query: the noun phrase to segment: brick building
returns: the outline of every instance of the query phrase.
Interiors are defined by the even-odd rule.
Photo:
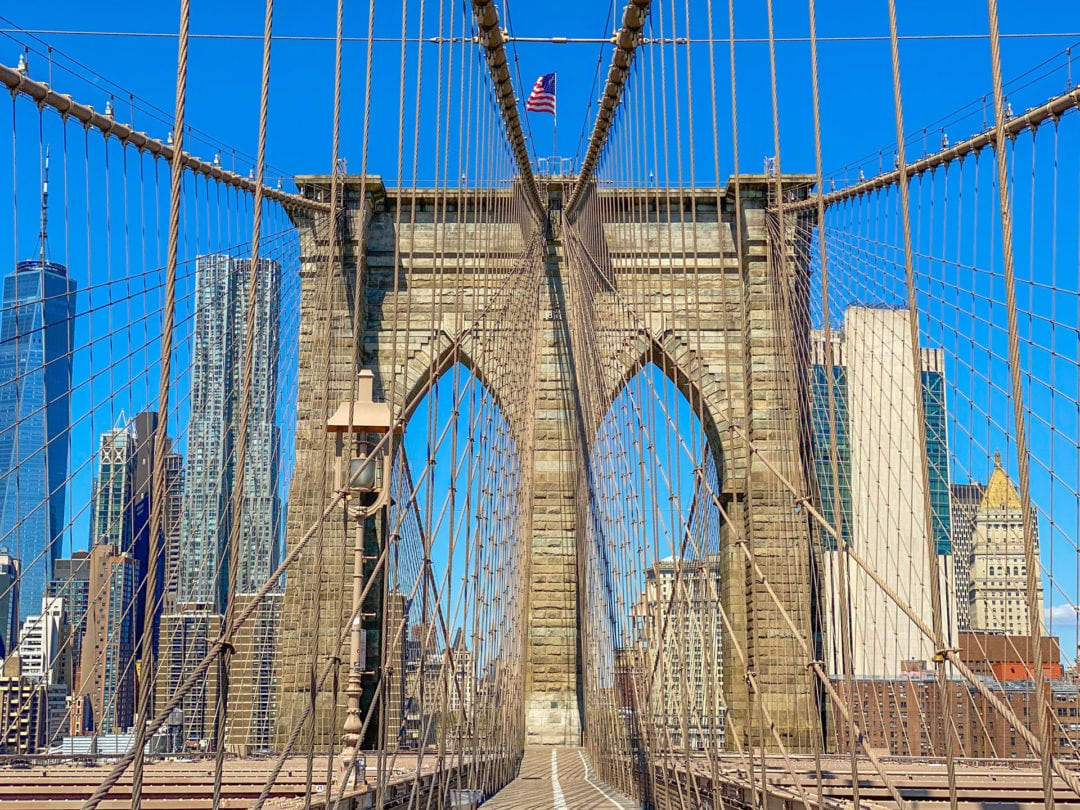
[[[923,661],[907,661],[900,678],[856,678],[853,682],[852,713],[872,749],[895,756],[945,757],[945,718],[953,718],[957,737],[953,753],[959,757],[1021,759],[1033,756],[1020,733],[971,683],[954,677],[948,681],[944,701],[934,673]],[[1036,729],[1037,698],[1031,676],[1033,647],[1031,637],[981,633],[961,633],[958,640],[962,659],[1028,729]],[[1041,639],[1055,757],[1080,759],[1080,681],[1064,679],[1057,637]],[[838,752],[850,752],[851,739],[840,719],[830,733],[830,745]],[[845,686],[842,678],[833,681],[842,696]]]

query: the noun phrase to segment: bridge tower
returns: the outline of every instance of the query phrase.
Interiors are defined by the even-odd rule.
[[[482,368],[461,353],[460,337],[480,302],[493,296],[496,275],[477,255],[519,256],[533,225],[500,215],[499,195],[509,199],[516,190],[489,191],[388,190],[377,177],[345,177],[340,267],[329,304],[323,300],[331,238],[328,217],[300,216],[301,272],[299,390],[321,390],[330,374],[327,413],[300,410],[287,529],[288,550],[316,520],[325,501],[317,490],[324,469],[332,482],[334,459],[322,453],[326,417],[349,393],[358,368],[372,369],[377,397],[389,398],[396,413],[423,394],[432,369],[445,370],[454,358],[470,366],[495,396],[526,373],[534,373],[535,403],[531,413],[504,413],[511,430],[530,439],[533,489],[530,515],[529,596],[523,727],[527,743],[576,744],[581,739],[583,694],[579,632],[579,514],[575,447],[588,439],[578,425],[568,323],[568,275],[559,226],[564,185],[553,181],[545,185],[550,217],[539,289],[535,369]],[[772,717],[789,750],[811,751],[820,730],[820,715],[804,652],[761,584],[760,568],[803,637],[814,638],[811,579],[814,559],[808,526],[765,464],[777,466],[793,483],[806,487],[802,397],[807,382],[798,358],[790,358],[791,332],[809,330],[806,253],[792,238],[769,233],[768,190],[774,179],[756,175],[741,182],[742,215],[736,218],[731,190],[618,190],[640,197],[641,227],[656,250],[650,267],[630,266],[627,223],[606,223],[601,232],[623,298],[648,320],[627,360],[627,373],[605,382],[612,401],[642,358],[655,362],[692,402],[704,401],[706,429],[721,475],[721,497],[733,522],[745,530],[722,533],[723,593],[721,597]],[[340,518],[326,521],[322,581],[316,582],[314,550],[302,553],[285,586],[279,663],[278,746],[302,715],[311,694],[310,638],[317,637],[319,664],[340,655],[340,683],[347,682],[348,651],[337,646],[338,622],[332,618],[351,579],[351,541]],[[724,694],[733,722],[757,743],[762,735],[734,639],[723,638]],[[689,243],[695,243],[697,276],[697,313],[672,306],[680,296],[676,274],[657,275],[688,258]],[[320,692],[314,712],[316,746],[326,746],[341,733],[331,726],[330,696]],[[331,177],[297,177],[303,194],[328,200]],[[360,354],[353,355],[353,289],[361,290],[359,301]],[[368,668],[377,667],[377,623],[369,619]],[[803,194],[811,177],[785,176],[784,187]],[[596,199],[585,201],[574,215],[587,216]],[[469,250],[470,240],[484,240],[485,253]],[[338,727],[345,716],[344,692],[336,715]],[[316,599],[327,620],[315,626]],[[743,437],[751,438],[758,453],[749,454]],[[591,189],[592,198],[615,191]]]

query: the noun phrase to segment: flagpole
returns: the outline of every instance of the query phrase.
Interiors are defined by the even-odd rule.
[[[555,91],[553,94],[554,98],[553,127],[553,159],[558,159],[557,142],[557,72],[553,76],[553,88]]]

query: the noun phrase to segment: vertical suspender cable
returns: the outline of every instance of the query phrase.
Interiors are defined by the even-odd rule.
[[[824,200],[822,196],[823,181],[815,0],[808,0],[812,96],[814,131],[818,242],[822,282],[823,334],[824,365],[828,404],[829,465],[831,469],[833,516],[837,524],[839,573],[838,571],[840,619],[841,653],[846,699],[850,702],[854,695],[853,689],[849,603],[849,566],[843,528],[845,518],[841,501],[837,437],[836,390],[830,318],[831,314]],[[849,725],[847,732],[851,756],[852,800],[855,807],[859,806],[858,746],[853,737],[854,730]],[[820,802],[821,779],[819,771],[818,789]]]
[[[1019,346],[1010,190],[1005,150],[1005,113],[1002,83],[999,22],[996,0],[988,0],[991,64],[993,86],[995,142],[994,147],[997,169],[1003,262],[1004,266],[1010,388],[1016,439],[1025,562],[1027,570],[1027,600],[1035,693],[1036,727],[1041,745],[1039,753],[1044,792],[1044,806],[1052,810],[1054,801],[1051,767],[1051,743],[1049,723],[1049,707],[1042,664],[1042,606],[1038,599],[1041,570],[1040,562],[1035,543],[1029,474],[1029,460]]]
[[[739,141],[734,16],[734,0],[728,0],[728,36],[731,103],[732,151],[732,172],[731,181],[734,204],[732,233],[738,271],[739,318],[745,342],[748,346],[749,315],[745,281],[747,272],[743,231],[745,220],[742,202],[742,186],[739,159]],[[742,532],[738,534],[736,542],[745,543],[753,517],[753,499],[750,487],[750,475],[751,453],[748,445],[744,453],[744,478],[742,520]],[[743,400],[745,404],[741,416],[743,434],[749,441],[750,433],[750,398],[751,372],[749,364],[743,363]],[[747,714],[741,720],[746,723],[746,737],[748,756],[752,759],[752,738],[749,731],[750,721],[751,685],[745,675],[750,665],[748,656],[744,668],[745,710]],[[748,764],[747,773],[753,786],[753,768]]]
[[[166,440],[176,298],[176,273],[179,238],[179,227],[183,174],[182,164],[187,78],[190,0],[181,0],[178,40],[178,54],[174,136],[175,140],[171,163],[169,227],[166,270],[165,302],[163,308],[159,393],[159,411],[161,415],[154,437],[155,445],[151,524],[151,567],[147,574],[150,579],[147,588],[147,604],[152,607],[153,575],[156,564],[157,540],[162,522],[164,483],[164,449]],[[139,720],[134,749],[137,753],[133,774],[132,809],[140,807],[143,780],[142,751],[147,734],[147,718],[152,670],[140,685],[139,706]],[[83,807],[94,810],[123,774],[123,769],[115,767],[96,789]],[[144,633],[142,648],[145,662],[149,643],[150,633]]]
[[[902,232],[914,392],[915,426],[919,448],[919,479],[922,489],[922,507],[927,550],[933,636],[940,705],[949,706],[944,630],[942,624],[942,613],[939,565],[934,529],[925,426],[925,406],[923,393],[919,319],[910,218],[909,185],[906,173],[905,141],[895,0],[888,0],[893,89],[897,140],[897,166],[902,180],[899,184],[900,215]],[[957,801],[955,763],[953,753],[953,731],[951,717],[946,713],[940,718],[945,739],[946,764],[948,775],[950,807],[956,810]]]
[[[232,499],[232,522],[229,533],[227,599],[222,627],[222,644],[219,662],[218,698],[215,719],[215,750],[213,808],[220,808],[228,712],[228,696],[231,659],[234,651],[232,641],[236,611],[237,580],[241,567],[241,549],[240,536],[244,527],[248,440],[254,358],[255,326],[260,284],[260,245],[262,218],[271,52],[274,2],[266,0],[265,7],[257,154],[255,167],[256,181],[253,204],[252,250],[249,267],[240,410],[235,457]]]
[[[177,80],[174,129],[175,139],[171,165],[169,226],[162,331],[158,406],[159,418],[154,434],[154,450],[151,487],[150,546],[148,562],[145,611],[146,625],[141,642],[141,655],[144,669],[140,682],[137,730],[133,748],[140,754],[134,759],[131,804],[133,810],[140,807],[143,783],[143,758],[141,753],[145,745],[150,698],[154,676],[152,656],[152,632],[159,539],[164,523],[165,491],[165,459],[168,441],[168,424],[172,358],[176,304],[176,276],[183,174],[182,165],[186,96],[188,35],[190,18],[190,0],[181,0],[180,11]]]
[[[325,226],[329,242],[324,274],[322,294],[323,305],[329,310],[333,300],[333,290],[338,268],[342,237],[340,218],[343,214],[343,207],[339,199],[341,178],[338,163],[340,143],[340,129],[343,39],[343,0],[336,2],[333,96],[331,130],[331,159],[330,212]],[[330,708],[330,747],[328,752],[326,770],[326,792],[328,796],[333,789],[334,761],[335,752],[334,739],[337,723],[340,682],[340,647],[332,652],[337,657],[333,672],[333,687]],[[323,317],[320,322],[324,344],[323,388],[319,395],[319,414],[325,416],[328,412],[332,357],[334,353],[330,346],[331,329],[329,319]],[[317,599],[311,639],[310,678],[314,682],[319,654],[321,615],[321,601]],[[313,712],[309,729],[305,775],[308,787],[305,802],[310,800],[317,723]],[[324,520],[320,517],[315,553],[315,582],[322,582],[324,563],[323,555],[325,541]],[[327,464],[321,464],[318,492],[321,507],[325,507],[328,488]],[[344,607],[345,587],[342,581],[339,600],[333,612],[340,622]],[[323,457],[330,457],[330,433],[322,433],[321,440]],[[309,699],[314,711],[316,697],[313,693]]]

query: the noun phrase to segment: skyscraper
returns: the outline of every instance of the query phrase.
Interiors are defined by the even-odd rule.
[[[181,550],[180,543],[183,507],[184,479],[183,457],[177,453],[169,453],[165,460],[166,498],[164,516],[164,541],[161,556],[164,565],[161,587],[161,614],[175,612],[179,585],[180,558]]]
[[[970,582],[969,607],[972,628],[979,631],[999,631],[1014,635],[1027,635],[1030,629],[1027,596],[1027,568],[1024,550],[1024,524],[1020,498],[1002,465],[999,453],[995,453],[993,470],[975,514],[970,563]],[[1036,603],[1041,606],[1043,597],[1040,575]],[[1036,535],[1036,561],[1038,556]]]
[[[61,597],[65,606],[66,620],[70,637],[69,648],[72,671],[71,687],[74,693],[81,682],[80,671],[83,638],[85,634],[90,592],[90,553],[85,551],[78,551],[73,553],[71,558],[60,558],[55,562],[54,575],[48,586],[48,596],[53,597]]]
[[[132,537],[131,552],[138,562],[141,576],[135,599],[135,638],[140,640],[144,625],[146,583],[156,576],[156,595],[161,596],[161,583],[164,573],[164,556],[159,555],[155,572],[149,571],[150,539],[150,521],[152,506],[152,486],[154,455],[154,437],[159,421],[158,413],[153,411],[139,412],[132,421],[134,440],[131,473],[131,515]]]
[[[180,612],[163,614],[161,624],[161,639],[155,696],[155,712],[160,713],[175,694],[180,684],[190,677],[201,660],[211,650],[213,640],[220,635],[222,616],[186,603]],[[185,694],[180,705],[181,712],[182,742],[207,751],[214,735],[214,716],[217,700],[218,668],[212,665],[201,680]]]
[[[9,655],[17,642],[19,619],[19,561],[9,553],[8,549],[0,547],[0,658]]]
[[[665,745],[692,750],[703,750],[724,744],[725,714],[723,708],[722,627],[718,595],[721,590],[721,563],[718,557],[696,560],[667,557],[646,570],[645,593],[636,609],[641,635],[638,654],[644,657],[646,671],[652,673],[651,689],[642,690],[649,695],[650,724],[662,735]],[[628,652],[622,654],[624,666]]]
[[[958,630],[971,630],[970,609],[970,593],[971,589],[970,562],[976,515],[986,487],[979,483],[951,484],[952,524],[952,540],[957,600]]]
[[[66,634],[65,606],[62,597],[43,597],[41,612],[28,618],[23,624],[18,654],[22,661],[22,675],[42,681],[48,684],[61,683],[67,684],[71,680],[68,651],[64,643]]]
[[[155,434],[159,424],[159,414],[153,410],[137,413],[129,428],[133,431],[134,439],[131,473],[131,504],[130,515],[132,539],[130,551],[138,562],[141,577],[135,600],[135,637],[140,640],[147,622],[144,615],[147,583],[151,576],[155,577],[155,601],[159,607],[149,621],[157,642],[157,623],[162,612],[171,609],[176,591],[175,574],[179,559],[180,503],[182,492],[182,457],[172,451],[172,439],[166,436],[163,464],[165,468],[162,522],[160,532],[157,563],[153,572],[149,571],[151,543],[150,525],[153,508],[153,473],[155,461]]]
[[[222,613],[229,588],[227,550],[233,522],[240,519],[237,594],[257,591],[278,562],[278,526],[277,469],[279,432],[275,423],[278,364],[278,262],[260,260],[254,318],[254,337],[250,408],[247,417],[247,460],[244,475],[242,516],[233,515],[232,493],[236,482],[235,455],[239,430],[251,261],[213,254],[197,259],[190,417],[181,540],[180,602],[207,605]]]
[[[77,685],[83,732],[112,733],[125,731],[133,722],[135,703],[135,642],[133,630],[134,618],[131,608],[138,576],[137,563],[131,555],[109,544],[98,544],[92,547],[89,558],[89,596],[85,631],[81,648],[80,681]]]
[[[18,616],[25,619],[39,609],[59,548],[64,525],[70,418],[70,393],[74,342],[75,282],[67,276],[67,267],[48,260],[47,235],[49,157],[47,149],[43,168],[40,229],[35,258],[17,263],[15,271],[4,278],[0,306],[0,545],[13,550],[20,573]]]
[[[135,445],[135,428],[121,415],[114,428],[102,434],[100,438],[98,466],[98,475],[95,482],[92,512],[92,531],[91,544],[110,544],[122,551],[132,552],[133,542],[133,488]]]
[[[64,266],[46,259],[43,247],[39,258],[18,263],[15,272],[4,277],[0,309],[0,544],[10,549],[20,563],[22,574],[19,591],[20,619],[38,612],[57,557],[65,522],[65,494],[67,475],[70,419],[69,392],[71,385],[75,306],[75,285]]]
[[[450,746],[458,746],[465,743],[473,731],[473,708],[475,704],[477,682],[474,652],[466,646],[463,628],[458,628],[448,651],[439,645],[426,650],[420,675],[423,679],[422,694],[421,709],[425,715],[424,724],[434,731],[438,740]]]
[[[944,641],[951,644],[956,632],[956,596],[953,577],[944,356],[940,349],[921,348],[921,392],[924,405],[924,424],[916,425],[915,380],[907,309],[852,307],[846,311],[844,331],[833,333],[833,373],[826,371],[824,338],[818,333],[812,348],[811,387],[811,433],[814,464],[824,515],[833,526],[842,526],[841,539],[857,552],[897,595],[932,627],[929,540],[933,542],[939,573],[937,585],[941,600]],[[853,564],[848,567],[849,594],[846,606],[839,604],[841,565],[845,559],[832,536],[819,531],[823,552],[823,609],[826,636],[825,655],[831,674],[841,673],[841,638],[846,633],[851,643],[853,669],[856,675],[897,677],[905,660],[931,660],[934,646],[877,584]],[[829,380],[833,388],[833,436],[829,430]],[[920,444],[925,441],[928,465],[924,473]],[[931,503],[930,526],[926,520],[924,494]],[[834,481],[832,439],[835,439],[836,477]]]

